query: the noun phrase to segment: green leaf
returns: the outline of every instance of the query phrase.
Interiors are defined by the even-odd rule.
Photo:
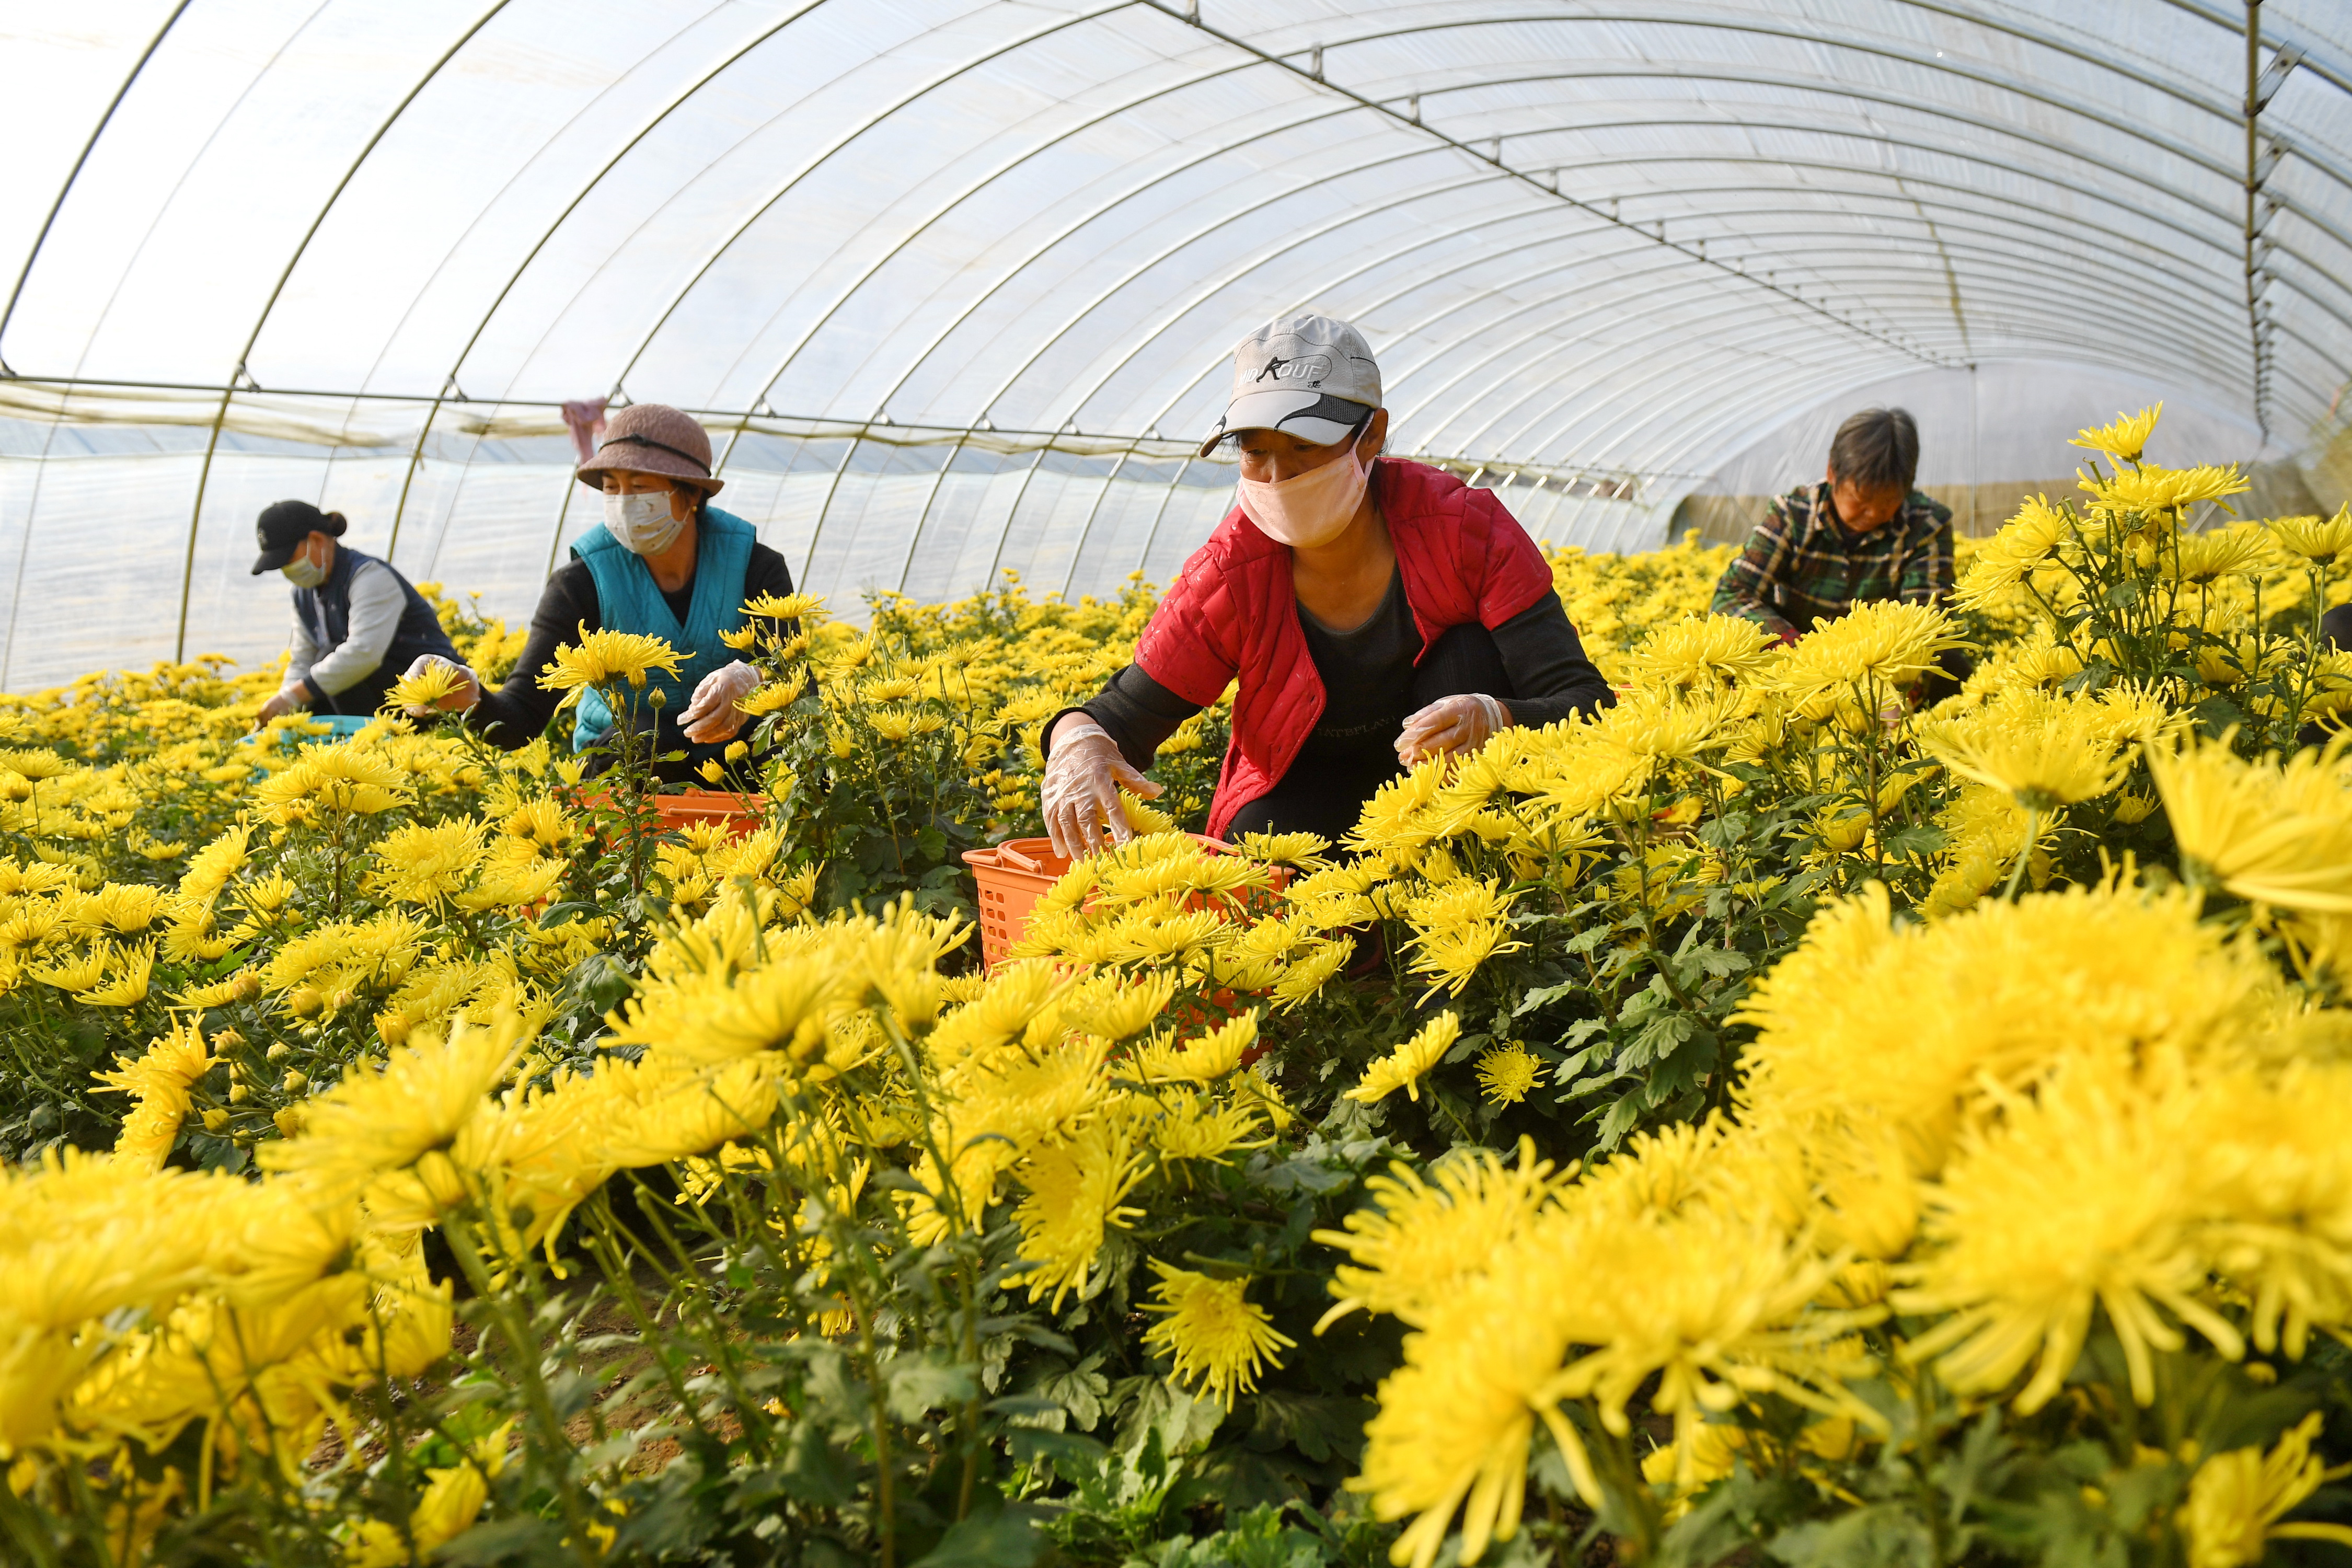
[[[891,1415],[908,1423],[920,1422],[929,1409],[957,1406],[977,1396],[978,1385],[971,1368],[936,1353],[921,1356],[903,1356],[894,1360],[885,1368],[887,1407]]]
[[[1028,1568],[1035,1563],[1045,1544],[1028,1516],[1008,1511],[986,1518],[970,1517],[950,1527],[935,1549],[912,1563],[909,1568]]]
[[[561,1528],[552,1521],[527,1515],[494,1519],[468,1529],[441,1546],[431,1557],[431,1563],[449,1568],[493,1568],[499,1564],[564,1563],[572,1558],[563,1546]]]
[[[1942,828],[1928,823],[1919,823],[1883,829],[1881,838],[1885,848],[1892,855],[1908,858],[1922,858],[1943,851],[1950,842],[1949,835]]]
[[[1272,1443],[1294,1446],[1309,1459],[1320,1462],[1337,1456],[1353,1466],[1364,1442],[1364,1426],[1378,1408],[1369,1401],[1354,1398],[1308,1395],[1267,1389],[1253,1398],[1255,1423],[1250,1438],[1255,1447]]]
[[[1782,1531],[1766,1545],[1770,1557],[1797,1568],[1938,1568],[1934,1535],[1926,1523],[1899,1504],[1881,1504],[1860,1509],[1833,1520],[1809,1521]]]
[[[1059,1473],[1069,1474],[1097,1468],[1108,1458],[1108,1449],[1100,1442],[1080,1435],[1026,1426],[1014,1428],[1006,1434],[1008,1450],[1015,1463],[1034,1464],[1042,1459],[1051,1462]]]

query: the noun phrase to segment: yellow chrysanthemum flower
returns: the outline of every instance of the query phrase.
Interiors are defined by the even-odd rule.
[[[580,644],[559,646],[552,661],[542,668],[538,680],[542,689],[564,691],[611,686],[623,680],[633,688],[643,689],[649,670],[658,668],[674,677],[680,672],[684,656],[661,637],[602,629],[591,632],[582,627]]]
[[[1936,606],[1892,601],[1875,601],[1856,605],[1843,616],[1821,623],[1790,650],[1774,670],[1774,686],[1789,693],[1807,717],[1826,717],[1830,704],[1847,699],[1853,688],[1874,685],[1891,688],[1906,687],[1930,670],[1941,651],[1969,646],[1946,612]]]
[[[96,1081],[114,1090],[135,1096],[136,1102],[125,1116],[113,1158],[151,1170],[162,1169],[190,1106],[190,1088],[211,1068],[214,1058],[196,1016],[175,1020],[170,1033],[153,1039],[146,1052],[123,1068],[94,1074]]]
[[[384,700],[384,706],[394,708],[433,708],[461,689],[462,679],[459,670],[446,662],[436,661],[416,673],[404,676],[394,684]]]
[[[2316,566],[2330,566],[2352,552],[2352,502],[2325,521],[2315,516],[2275,519],[2268,525],[2280,548]]]
[[[1779,653],[1775,638],[1754,622],[1743,617],[1711,614],[1663,626],[1628,658],[1627,663],[1640,681],[1653,687],[1718,689],[1745,682],[1768,668]]]
[[[2256,574],[2273,565],[2271,536],[2256,526],[2246,525],[2179,537],[2175,543],[2177,558],[2160,556],[2160,563],[2167,574],[2190,584],[2208,585],[2225,576]]]
[[[2189,874],[2209,876],[2237,897],[2284,908],[2335,914],[2352,913],[2352,795],[2345,791],[2340,744],[2322,752],[2305,751],[2284,763],[2242,762],[2224,743],[2187,743],[2176,750],[2151,746],[2147,761]]]
[[[262,1145],[256,1155],[263,1169],[298,1174],[330,1189],[357,1191],[378,1174],[401,1170],[453,1142],[459,1130],[483,1110],[489,1091],[503,1080],[527,1043],[512,1014],[489,1027],[459,1025],[445,1038],[394,1050],[381,1073],[357,1069],[310,1102],[307,1124],[301,1136]]]
[[[2067,444],[2107,454],[2122,462],[2137,461],[2161,415],[2163,405],[2160,401],[2132,415],[2120,415],[2106,426],[2080,430]]]
[[[1344,1098],[1366,1104],[1375,1103],[1400,1088],[1406,1090],[1410,1098],[1418,1101],[1418,1081],[1440,1062],[1461,1035],[1460,1019],[1452,1010],[1442,1013],[1396,1048],[1391,1054],[1372,1063],[1357,1087],[1347,1091]]]
[[[823,596],[799,593],[783,595],[763,594],[746,601],[741,608],[747,616],[781,621],[792,620],[807,615],[823,606]]]
[[[2105,477],[2084,476],[2079,486],[2092,496],[2096,508],[2110,513],[2169,516],[2200,501],[2219,501],[2249,489],[2252,485],[2234,464],[2224,466],[2201,465],[2189,469],[2172,469],[2151,464],[2137,469]]]
[[[1507,1165],[1493,1150],[1458,1151],[1423,1172],[1400,1162],[1365,1182],[1372,1203],[1346,1215],[1341,1230],[1315,1231],[1312,1239],[1344,1252],[1352,1260],[1335,1268],[1329,1289],[1338,1302],[1318,1324],[1318,1331],[1353,1310],[1367,1310],[1417,1323],[1465,1281],[1480,1277],[1507,1255],[1505,1249],[1555,1203],[1559,1190],[1552,1163],[1537,1159],[1533,1141],[1521,1138],[1517,1165]]]
[[[1070,1142],[1034,1152],[1018,1173],[1028,1193],[1014,1213],[1023,1234],[1022,1258],[1030,1265],[1013,1281],[1026,1285],[1033,1303],[1050,1296],[1055,1310],[1074,1289],[1084,1299],[1097,1258],[1110,1228],[1122,1227],[1144,1212],[1121,1202],[1142,1176],[1143,1164],[1124,1133],[1098,1125]]]
[[[1498,1106],[1508,1106],[1521,1101],[1536,1083],[1541,1066],[1539,1059],[1523,1042],[1516,1042],[1481,1056],[1476,1071],[1486,1099]]]
[[[2227,1358],[2242,1354],[2243,1338],[2206,1297],[2207,1265],[2189,1240],[2204,1208],[2195,1099],[2151,1089],[2114,1064],[2073,1064],[2032,1100],[2008,1107],[2001,1121],[1968,1141],[1927,1197],[1925,1258],[1900,1273],[1914,1282],[1892,1300],[1905,1313],[1951,1314],[1911,1343],[1908,1355],[1935,1360],[1941,1379],[1962,1394],[1999,1394],[2037,1357],[2038,1368],[2015,1399],[2019,1411],[2031,1414],[2054,1396],[2077,1361],[2095,1308],[2101,1308],[2124,1349],[2133,1395],[2144,1405],[2155,1397],[2151,1351],[2179,1352],[2184,1339],[2156,1308],[2195,1328]]]
[[[1920,747],[1959,775],[2008,793],[2031,811],[2046,812],[2105,794],[2119,785],[2128,769],[2128,758],[2120,754],[2120,739],[2112,733],[2114,715],[2093,700],[2053,696],[2028,688],[2009,694],[2000,701],[1953,721],[1921,725],[1916,734]]]
[[[1258,1374],[1268,1363],[1279,1367],[1278,1352],[1297,1342],[1275,1330],[1265,1310],[1246,1300],[1249,1278],[1217,1279],[1154,1259],[1150,1263],[1160,1280],[1144,1310],[1160,1317],[1144,1335],[1147,1347],[1170,1356],[1179,1385],[1200,1384],[1217,1403],[1231,1410],[1236,1394],[1254,1391]]]
[[[482,860],[484,825],[470,817],[457,817],[436,823],[409,825],[388,833],[374,848],[376,866],[370,878],[370,886],[391,900],[432,908],[460,892]]]
[[[2352,1527],[2317,1522],[2278,1523],[2334,1475],[2310,1448],[2320,1434],[2324,1416],[2315,1412],[2284,1435],[2270,1452],[2247,1447],[2207,1458],[2191,1479],[2188,1500],[2176,1516],[2188,1545],[2189,1568],[2244,1568],[2264,1562],[2270,1540],[2320,1540],[2352,1546]]]

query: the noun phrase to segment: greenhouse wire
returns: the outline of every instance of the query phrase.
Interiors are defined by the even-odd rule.
[[[1034,42],[1148,0],[1115,0],[1111,3],[1047,24],[962,62],[909,91],[878,113],[870,115],[818,153],[753,206],[750,216],[713,248],[664,306],[633,351],[626,356],[614,380],[612,396],[621,396],[628,374],[687,296],[761,217],[806,178],[867,132],[946,84]]]
[[[1281,57],[1272,55],[1242,39],[1212,27],[1194,15],[1188,16],[1166,0],[1140,0],[1223,42],[1285,69],[1327,91],[1337,92],[1401,125],[1438,141],[1471,157],[1489,163],[1532,189],[1620,226],[1633,226],[1601,212],[1591,204],[1546,186],[1530,174],[1507,166],[1417,118],[1409,118],[1385,103],[1377,101],[1318,74],[1311,74]],[[1869,329],[1856,327],[1822,307],[1801,300],[1795,301],[1851,330],[1859,331],[1914,358],[1951,368],[1951,362],[1923,352]],[[1759,287],[1778,292],[1774,286],[1748,277],[1719,262],[1708,263],[1705,258],[1663,237],[1650,237],[1653,242],[1675,249],[1701,265],[1712,265],[1727,274]],[[1431,96],[1427,89],[1420,96]],[[1577,20],[1588,19],[1580,13]]]
[[[1963,124],[1979,131],[2011,137],[2019,134],[2011,123],[1944,105],[1843,82],[1837,79],[1810,77],[1796,73],[1768,73],[1746,68],[1676,66],[1643,62],[1633,65],[1601,65],[1570,79],[1552,74],[1489,79],[1457,90],[1483,89],[1499,86],[1523,86],[1537,83],[1609,78],[1657,78],[1664,79],[1714,81],[1775,87],[1821,93],[1881,104]],[[2287,209],[2339,241],[2347,241],[2347,230],[2297,203]],[[2236,186],[2243,177],[2235,163],[2210,156],[2189,160]],[[2121,203],[2102,193],[2084,189],[2081,193],[2132,210],[2137,216],[2177,228],[2179,225]],[[2117,170],[2135,183],[2151,184],[2177,201],[2193,201],[2183,190],[2142,179],[2138,174]],[[2000,165],[1997,161],[1982,158],[1955,145],[1935,146],[1935,153]],[[2352,188],[2352,176],[2333,165],[2307,160],[2340,184]],[[2105,169],[2109,164],[2064,146],[2042,148]],[[2048,107],[2064,109],[2072,106],[2059,100],[2043,99]],[[1872,141],[1886,141],[1875,128],[1865,133]],[[1865,172],[1845,163],[1837,167],[1847,173]],[[2159,143],[2162,151],[2178,153],[2178,149]],[[1578,163],[1579,168],[1590,167],[1589,161]],[[2215,216],[2222,216],[2221,209],[2214,208]]]
[[[1196,73],[1133,98],[1123,100],[1092,117],[1079,120],[991,169],[946,199],[930,215],[909,227],[839,291],[834,301],[818,313],[761,384],[758,397],[764,399],[810,342],[866,284],[924,234],[981,192],[1055,147],[1159,99],[1184,91],[1253,66],[1233,65]],[[1078,229],[1100,220],[1107,208],[1094,208],[1007,268],[1006,281]],[[1147,190],[1177,174],[1216,159],[1244,142],[1213,142],[1191,161],[1150,176],[1139,190]],[[991,289],[977,296],[944,333],[942,339],[996,291]],[[876,408],[877,416],[888,407],[889,395],[886,394]],[[746,335],[747,346],[761,334],[755,332]],[[916,356],[909,364],[920,364],[928,354]],[[742,362],[740,352],[728,368]]]

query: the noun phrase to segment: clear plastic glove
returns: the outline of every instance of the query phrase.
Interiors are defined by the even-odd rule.
[[[1400,761],[1409,766],[1430,756],[1477,749],[1499,731],[1514,724],[1508,710],[1498,700],[1485,694],[1465,694],[1442,699],[1407,716],[1394,747]]]
[[[761,683],[761,676],[754,666],[739,659],[712,672],[698,683],[678,722],[687,739],[700,743],[714,743],[732,739],[749,718],[735,704],[749,697]]]
[[[301,686],[295,685],[283,688],[264,701],[259,710],[257,724],[265,724],[283,714],[308,709],[308,693]]]
[[[454,711],[470,708],[480,700],[479,680],[469,668],[439,655],[426,654],[416,657],[404,675],[403,679],[414,679],[436,668],[455,672],[457,685],[448,694],[432,704],[410,703],[404,705],[404,710],[411,717],[425,718],[436,711]]]
[[[1122,786],[1139,797],[1156,798],[1165,787],[1145,777],[1129,764],[1109,735],[1092,721],[1074,721],[1075,715],[1057,726],[1041,784],[1041,810],[1056,855],[1076,860],[1099,850],[1106,826],[1114,843],[1124,844],[1133,837],[1118,795]]]

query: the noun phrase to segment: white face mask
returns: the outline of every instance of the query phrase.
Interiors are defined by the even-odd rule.
[[[327,569],[309,559],[307,541],[303,548],[305,552],[298,554],[281,569],[282,574],[298,588],[314,589],[326,580]]]
[[[1272,481],[1240,479],[1237,484],[1238,502],[1252,522],[1270,537],[1292,547],[1312,548],[1330,542],[1347,530],[1363,499],[1368,486],[1370,468],[1359,456],[1352,439],[1346,456],[1288,479]]]
[[[659,553],[669,548],[682,532],[684,521],[672,516],[670,492],[665,489],[625,494],[608,492],[604,495],[604,526],[624,547],[643,557]]]

